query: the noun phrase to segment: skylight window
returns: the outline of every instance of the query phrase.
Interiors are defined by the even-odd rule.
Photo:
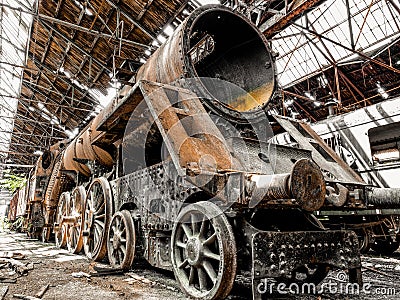
[[[163,32],[168,36],[171,36],[174,32],[174,28],[170,25],[168,25],[164,28]]]
[[[167,40],[167,38],[160,34],[160,35],[157,36],[157,40],[162,44]]]
[[[74,2],[80,9],[85,10],[85,14],[87,14],[89,16],[93,16],[93,12],[89,9],[85,7],[78,1],[77,0],[73,0]]]
[[[31,15],[21,12],[16,13],[4,5],[0,10],[0,17],[1,21],[0,26],[0,86],[1,88],[0,105],[7,108],[2,111],[0,119],[0,128],[2,128],[2,132],[0,132],[0,156],[5,156],[5,153],[8,151],[11,138],[11,133],[13,130],[13,119],[17,109],[18,101],[16,100],[19,94],[22,72],[22,68],[15,66],[23,66],[25,59],[25,51],[28,38],[28,34],[32,17]],[[34,0],[21,0],[21,5],[28,7],[32,7]],[[2,3],[11,6],[15,6],[15,1],[11,0],[3,0]]]
[[[73,139],[77,136],[79,132],[79,128],[75,128],[73,131],[67,130],[65,130],[65,132],[69,138],[69,139]]]
[[[388,1],[374,1],[368,13],[368,9],[371,4],[371,0],[349,0],[351,21],[349,25],[345,0],[327,0],[306,15],[297,20],[294,25],[290,26],[276,35],[272,41],[273,50],[281,54],[277,60],[278,79],[282,87],[286,87],[296,84],[306,76],[312,76],[332,66],[332,59],[337,63],[342,63],[359,58],[357,54],[328,41],[330,39],[348,48],[352,48],[367,53],[388,45],[400,35],[393,17],[398,15],[391,12]],[[313,31],[322,35],[321,40],[309,31]],[[353,39],[350,34],[350,24],[353,31]]]
[[[313,95],[309,92],[305,92],[305,94],[310,100],[315,101],[316,99],[314,95]]]
[[[378,81],[376,84],[378,93],[382,96],[382,98],[386,99],[390,96],[389,95],[386,91],[381,85]]]

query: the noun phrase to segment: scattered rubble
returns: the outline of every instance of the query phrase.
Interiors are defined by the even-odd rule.
[[[23,259],[26,257],[21,253],[17,252],[5,251],[0,251],[0,258],[18,259]]]
[[[25,275],[30,271],[34,269],[34,264],[31,262],[24,263],[16,259],[24,259],[24,255],[20,253],[14,252],[7,252],[2,251],[4,252],[0,252],[0,283],[16,283],[19,277]]]
[[[9,287],[7,286],[0,286],[0,300],[3,300],[8,291]]]
[[[36,297],[30,296],[19,294],[13,294],[13,298],[15,298],[25,300],[41,300],[41,299]]]
[[[49,288],[51,286],[48,284],[44,286],[35,294],[35,297],[40,298],[44,297],[43,296]]]
[[[91,275],[87,273],[80,271],[82,272],[76,272],[72,273],[72,277],[77,278],[84,278],[82,277],[90,278],[91,276]]]

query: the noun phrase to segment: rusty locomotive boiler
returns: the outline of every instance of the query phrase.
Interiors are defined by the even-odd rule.
[[[292,128],[297,123],[277,116],[266,117],[264,110],[274,92],[276,83],[274,63],[267,41],[247,19],[223,6],[204,6],[190,15],[140,69],[132,80],[132,87],[126,86],[121,97],[115,98],[78,136],[63,147],[53,148],[39,160],[35,176],[45,183],[36,184],[35,192],[42,200],[43,236],[46,240],[54,232],[57,245],[76,253],[84,249],[86,255],[93,260],[102,260],[107,255],[110,262],[116,268],[129,269],[135,256],[141,255],[154,266],[173,271],[183,291],[194,299],[223,299],[229,294],[237,273],[252,279],[254,300],[262,297],[257,288],[264,278],[291,281],[301,280],[320,282],[331,268],[348,269],[350,280],[361,283],[360,262],[357,237],[352,231],[325,229],[312,213],[326,205],[328,183],[309,149],[271,142],[274,131],[291,131],[300,140],[308,138]],[[356,205],[350,197],[341,203],[342,207]],[[330,165],[339,173],[342,167],[339,160]],[[42,165],[50,157],[47,169]]]

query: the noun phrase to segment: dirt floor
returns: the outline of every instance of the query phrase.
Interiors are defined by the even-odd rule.
[[[148,300],[163,299],[172,299],[177,300],[186,298],[177,285],[172,273],[162,271],[152,268],[143,261],[137,261],[132,268],[132,272],[103,276],[90,276],[98,267],[107,268],[107,265],[93,265],[82,255],[73,255],[62,249],[57,249],[52,243],[44,243],[29,239],[23,234],[0,232],[0,300],[4,294],[4,299],[15,299],[16,294],[46,299],[68,300],[109,299],[144,299]],[[296,286],[287,286],[279,292],[275,291],[266,298],[282,299],[400,299],[400,253],[396,252],[391,258],[375,256],[372,252],[367,256],[363,256],[363,269],[364,291],[360,295],[351,287],[347,285],[346,274],[341,272],[330,272],[327,278],[317,287],[315,292],[298,295],[290,294],[296,292]],[[249,278],[238,277],[229,299],[251,299],[250,283]],[[36,294],[47,285],[50,285],[42,297]],[[265,282],[267,288],[271,282]],[[304,287],[299,285],[300,290]]]

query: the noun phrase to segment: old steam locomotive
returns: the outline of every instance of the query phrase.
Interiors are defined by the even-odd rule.
[[[33,196],[27,205],[31,232],[41,233],[46,240],[54,232],[57,245],[78,254],[83,248],[88,257],[97,261],[107,257],[116,268],[129,269],[136,255],[142,255],[151,265],[173,271],[183,291],[194,299],[223,299],[229,294],[237,274],[244,274],[252,279],[254,298],[261,298],[256,287],[266,277],[289,280],[321,281],[332,267],[348,270],[350,281],[361,282],[360,262],[357,236],[351,231],[325,229],[312,213],[322,207],[363,207],[363,201],[352,193],[341,193],[337,188],[337,180],[329,180],[318,164],[324,164],[347,185],[362,189],[364,185],[341,160],[321,144],[308,149],[310,138],[302,124],[279,116],[266,116],[265,109],[274,92],[276,83],[274,61],[266,39],[247,19],[223,6],[204,6],[191,14],[137,72],[131,86],[127,86],[74,140],[56,144],[40,158],[30,180]],[[273,133],[288,132],[299,141],[296,147],[271,143]]]

